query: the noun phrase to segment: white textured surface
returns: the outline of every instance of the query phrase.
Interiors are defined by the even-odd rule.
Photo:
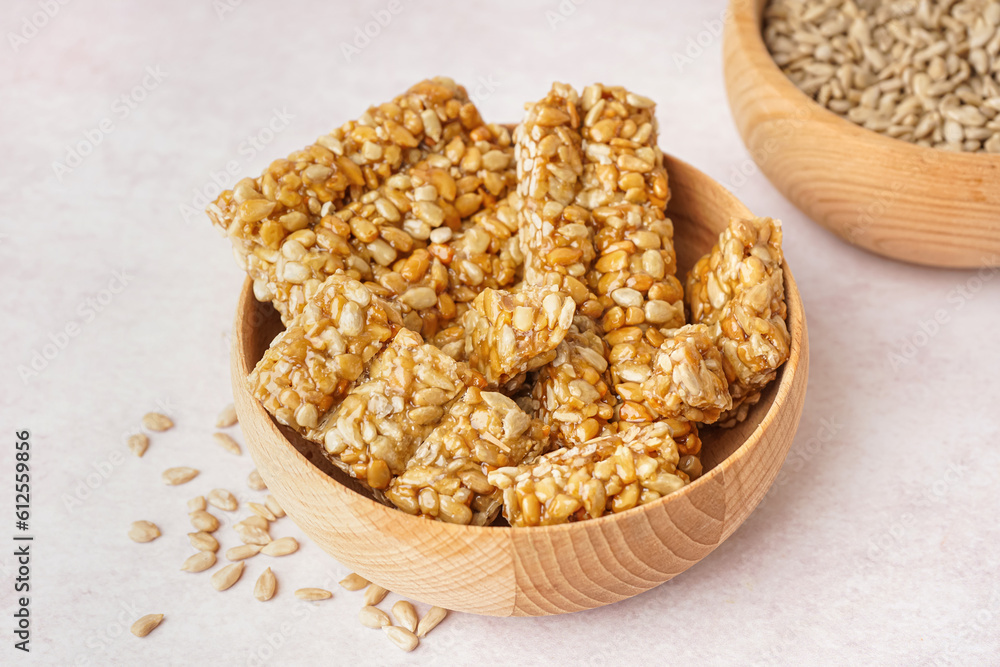
[[[559,12],[556,0],[518,4],[434,3],[433,8],[407,0],[378,37],[347,64],[340,45],[387,3],[244,2],[220,19],[212,2],[70,2],[16,52],[8,40],[41,5],[34,0],[5,3],[0,63],[3,128],[0,144],[0,269],[3,284],[2,499],[9,504],[14,429],[30,428],[33,442],[33,638],[31,659],[57,665],[516,663],[617,665],[629,661],[714,664],[1000,664],[1000,345],[1000,274],[932,270],[888,261],[847,246],[803,217],[755,171],[727,113],[716,25],[722,2],[633,4],[583,3],[553,29],[545,12]],[[409,656],[355,621],[361,595],[336,590],[333,600],[312,605],[295,600],[291,591],[301,586],[329,586],[347,572],[312,545],[273,565],[281,587],[275,600],[261,605],[249,596],[265,557],[250,559],[242,582],[225,594],[211,590],[207,577],[177,571],[189,551],[184,500],[219,485],[242,491],[252,462],[223,453],[209,438],[215,414],[229,399],[227,345],[240,277],[227,246],[199,212],[186,221],[181,212],[232,158],[245,176],[424,77],[447,72],[475,91],[486,119],[516,121],[524,101],[542,96],[551,81],[622,83],[659,101],[662,146],[730,186],[754,211],[784,219],[787,256],[806,302],[811,338],[811,380],[799,434],[780,479],[761,507],[731,539],[688,573],[648,593],[604,609],[557,618],[501,620],[454,614]],[[11,510],[2,509],[2,664],[23,664],[25,656],[11,649]],[[141,461],[126,453],[123,436],[162,402],[179,426],[154,440]],[[114,127],[78,167],[57,180],[52,165],[107,117]],[[17,371],[72,322],[80,329],[37,375],[22,382]],[[146,67],[161,68],[166,77],[128,114],[116,99],[141,83]],[[294,116],[260,153],[242,141],[270,123],[276,108]],[[182,488],[163,487],[158,474],[171,465],[199,466],[203,475]],[[125,537],[130,521],[143,518],[160,524],[164,537],[136,546]],[[166,613],[166,622],[144,641],[126,633],[133,619],[148,612]],[[948,319],[928,336],[920,330],[939,310]],[[124,290],[104,294],[117,270],[128,277]],[[273,532],[300,535],[286,519]],[[911,359],[892,361],[907,340]]]

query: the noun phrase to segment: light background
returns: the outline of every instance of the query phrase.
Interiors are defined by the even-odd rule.
[[[0,255],[3,379],[0,499],[10,504],[14,430],[31,429],[33,484],[32,662],[57,665],[214,664],[626,664],[1000,664],[1000,384],[1000,280],[997,273],[935,270],[888,261],[845,244],[801,215],[758,173],[737,135],[725,102],[720,59],[722,2],[611,2],[400,3],[401,11],[348,63],[341,46],[389,2],[242,2],[220,17],[221,2],[69,2],[25,42],[10,43],[46,2],[5,2],[0,49]],[[242,279],[226,242],[211,227],[196,196],[232,158],[246,176],[422,78],[445,73],[468,85],[487,120],[516,121],[525,101],[541,97],[552,81],[621,83],[658,101],[662,147],[720,180],[755,212],[784,220],[786,254],[804,296],[811,338],[811,380],[798,436],[779,478],[762,505],[736,534],[695,568],[655,590],[604,609],[555,618],[502,620],[454,614],[411,655],[356,622],[361,597],[335,587],[346,570],[310,544],[284,561],[251,560],[240,584],[222,594],[210,588],[207,577],[177,571],[190,549],[184,501],[219,485],[243,493],[252,461],[224,453],[209,438],[216,412],[229,401],[228,348],[233,308]],[[123,442],[145,412],[160,407],[176,419],[176,429],[155,437],[145,459],[131,457]],[[2,546],[2,664],[28,662],[10,646],[12,549]],[[77,166],[58,176],[54,167],[108,117],[114,126]],[[281,587],[275,600],[261,605],[250,596],[255,578],[271,564]],[[163,487],[159,472],[173,464],[199,467],[202,475],[184,487]],[[125,535],[135,519],[155,520],[165,535],[151,544],[135,545]],[[128,624],[150,611],[166,613],[165,623],[144,641],[127,634]],[[258,153],[243,143],[276,119],[275,110],[292,116]],[[335,599],[312,605],[291,596],[299,586],[334,587]],[[1,510],[0,540],[9,545],[14,512]],[[138,93],[148,67],[164,73]],[[288,519],[272,532],[302,537]],[[145,97],[125,114],[120,96]],[[36,354],[37,374],[21,378]],[[929,325],[940,310],[948,322]],[[60,336],[74,322],[77,335]]]

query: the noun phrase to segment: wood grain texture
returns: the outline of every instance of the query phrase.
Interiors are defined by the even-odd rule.
[[[951,152],[924,147],[876,134],[834,114],[800,91],[773,62],[763,41],[760,26],[765,0],[731,0],[724,35],[724,72],[730,108],[739,131],[753,159],[778,190],[807,215],[851,243],[885,256],[926,265],[949,267],[1000,266],[1000,155]]]
[[[709,554],[744,521],[770,487],[791,445],[802,409],[808,372],[808,348],[805,318],[800,297],[787,263],[784,267],[792,355],[743,424],[733,429],[703,428],[705,474],[691,485],[661,500],[613,516],[561,526],[525,528],[459,526],[420,519],[377,503],[320,455],[317,447],[276,423],[250,394],[246,378],[282,325],[271,305],[256,302],[249,279],[245,284],[237,310],[232,358],[232,376],[235,404],[250,453],[269,488],[292,519],[320,547],[368,579],[413,599],[455,610],[498,616],[531,616],[564,613],[597,607],[636,595],[676,576]],[[737,199],[698,170],[666,156],[672,196],[668,212],[674,222],[679,265],[684,272],[711,247],[731,216],[750,213]]]

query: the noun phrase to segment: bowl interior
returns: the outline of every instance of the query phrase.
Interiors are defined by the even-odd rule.
[[[684,277],[700,256],[710,251],[720,233],[733,215],[750,215],[749,211],[735,197],[692,167],[665,155],[671,190],[671,197],[667,212],[674,225],[679,277]],[[733,428],[725,429],[710,426],[701,428],[703,447],[701,455],[704,473],[708,473],[733,453],[748,439],[772,405],[784,371],[783,367],[776,378],[763,393],[760,402],[751,408],[747,420]],[[244,329],[248,334],[243,352],[246,368],[253,369],[275,336],[283,330],[279,315],[269,303],[261,303],[252,298],[252,293],[245,292],[246,297],[241,305],[245,319],[252,324]],[[344,486],[368,498],[373,497],[365,488],[327,460],[317,444],[306,440],[293,430],[274,422],[293,447],[314,465]],[[494,525],[507,525],[501,516]]]

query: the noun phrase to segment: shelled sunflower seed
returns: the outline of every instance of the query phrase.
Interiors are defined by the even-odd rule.
[[[219,542],[210,534],[204,531],[188,533],[189,540],[192,546],[200,551],[209,551],[214,552],[219,550]]]
[[[235,511],[238,506],[237,500],[232,493],[225,489],[217,488],[207,494],[207,502],[217,508],[226,511]]]
[[[277,584],[276,578],[270,568],[267,568],[259,577],[255,585],[253,594],[256,599],[260,601],[269,601],[274,595],[276,590]]]
[[[152,522],[142,520],[131,523],[128,535],[135,542],[140,543],[144,543],[152,541],[159,537],[161,533],[158,527]]]
[[[235,425],[238,421],[238,419],[234,405],[230,403],[220,412],[216,420],[215,425],[216,428],[227,428]]]
[[[144,434],[140,433],[131,435],[127,440],[127,445],[130,451],[137,457],[141,458],[145,453],[149,445],[149,438]]]
[[[250,489],[257,491],[262,491],[267,488],[258,471],[255,469],[248,475],[247,484]]]
[[[188,467],[181,466],[167,469],[162,474],[163,482],[168,485],[174,486],[186,483],[198,476],[199,470]]]
[[[149,614],[142,617],[133,624],[130,629],[133,635],[140,637],[145,637],[161,623],[164,617],[164,614]]]
[[[225,591],[234,585],[241,577],[244,567],[244,563],[240,561],[226,566],[213,574],[211,578],[211,585],[218,591]]]
[[[327,590],[319,588],[302,588],[295,591],[295,595],[298,599],[306,601],[318,601],[332,598],[332,593]]]
[[[245,544],[227,549],[226,556],[229,561],[241,561],[256,555],[261,552],[262,548],[260,545],[252,544]]]
[[[404,651],[409,652],[417,648],[420,641],[414,633],[407,629],[402,627],[389,625],[382,628],[382,629],[391,641]]]
[[[359,575],[352,573],[339,582],[340,586],[349,591],[356,591],[361,590],[369,585],[371,583]]]
[[[432,630],[444,620],[448,614],[448,610],[434,605],[419,622],[415,633],[418,638],[423,638]]]
[[[158,413],[151,412],[143,416],[142,423],[145,428],[151,431],[160,432],[168,430],[174,426],[172,419],[165,415]]]
[[[240,446],[232,437],[224,433],[218,432],[213,434],[213,437],[217,444],[230,453],[238,456],[243,454]]]
[[[405,600],[398,600],[392,607],[392,613],[398,624],[411,632],[415,632],[418,626],[419,618],[413,604]]]
[[[1000,3],[977,0],[916,0],[833,2],[825,0],[771,0],[764,11],[764,39],[776,63],[798,88],[835,113],[870,130],[919,145],[957,151],[1000,153]]]
[[[202,532],[211,533],[218,529],[220,524],[217,518],[206,511],[200,510],[189,514],[190,521],[193,527]]]
[[[195,573],[204,571],[212,567],[216,562],[216,554],[212,551],[200,551],[185,560],[181,567],[182,571]]]
[[[363,606],[359,612],[359,621],[363,626],[374,629],[380,629],[393,624],[388,614],[382,610],[374,606]]]
[[[268,543],[259,550],[265,555],[273,557],[279,557],[289,555],[296,552],[300,546],[294,537],[283,537]]]

